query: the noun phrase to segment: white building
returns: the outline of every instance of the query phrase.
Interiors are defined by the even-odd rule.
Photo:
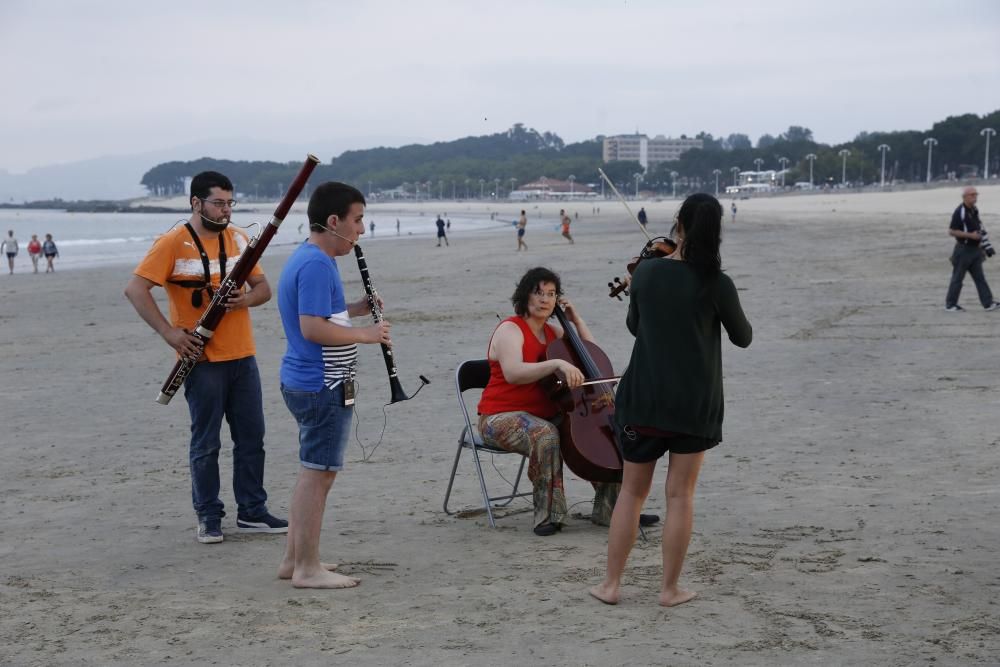
[[[661,162],[677,160],[685,152],[693,148],[703,148],[703,141],[699,139],[677,138],[669,138],[659,135],[650,140],[646,135],[637,133],[632,135],[621,135],[605,138],[603,142],[603,162],[624,161],[638,161],[644,170]]]

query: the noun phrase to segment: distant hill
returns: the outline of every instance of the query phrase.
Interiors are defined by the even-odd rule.
[[[522,183],[546,175],[563,178],[578,172],[582,183],[585,179],[596,180],[596,168],[601,165],[602,145],[599,139],[567,145],[554,133],[542,132],[517,124],[505,132],[425,145],[413,144],[395,148],[384,147],[347,151],[317,168],[310,181],[338,180],[353,184],[366,191],[391,189],[401,187],[412,193],[418,190],[444,196],[465,196],[466,192],[492,191],[497,186],[507,192],[513,183]],[[240,161],[204,158],[191,162],[175,161],[155,166],[143,176],[142,182],[155,196],[169,196],[183,193],[185,179],[202,170],[213,169],[227,174],[243,194],[258,197],[278,197],[294,176],[301,162]],[[638,163],[621,163],[611,169],[626,172],[628,178],[638,167]]]

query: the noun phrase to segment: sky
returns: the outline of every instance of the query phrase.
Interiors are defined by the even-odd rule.
[[[636,0],[379,1],[375,2],[266,1],[166,2],[3,0],[0,4],[0,72],[6,94],[0,108],[0,168],[16,174],[33,167],[111,156],[140,154],[182,146],[218,158],[298,160],[304,148],[314,147],[325,161],[346,149],[433,142],[504,131],[515,123],[558,134],[567,142],[638,131],[651,135],[746,133],[755,141],[763,133],[777,135],[791,125],[807,126],[825,144],[849,140],[861,131],[924,129],[952,114],[989,112],[1000,108],[1000,3],[990,0],[922,1],[759,2]]]

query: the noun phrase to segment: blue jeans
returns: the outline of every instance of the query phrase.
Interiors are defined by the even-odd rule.
[[[228,422],[233,444],[233,488],[240,516],[257,517],[266,512],[267,495],[263,487],[265,455],[263,438],[265,433],[259,372],[254,355],[242,359],[220,362],[201,362],[196,364],[185,381],[185,394],[191,417],[190,465],[193,507],[200,521],[225,517],[224,505],[219,498],[220,484],[218,459],[221,446],[220,433],[223,417]]]

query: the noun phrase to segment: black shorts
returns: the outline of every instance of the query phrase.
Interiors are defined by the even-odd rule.
[[[645,463],[655,461],[662,457],[668,452],[680,454],[690,454],[704,452],[718,445],[718,440],[678,433],[668,436],[657,436],[638,433],[629,426],[618,428],[618,434],[623,451],[624,460],[634,463]]]

